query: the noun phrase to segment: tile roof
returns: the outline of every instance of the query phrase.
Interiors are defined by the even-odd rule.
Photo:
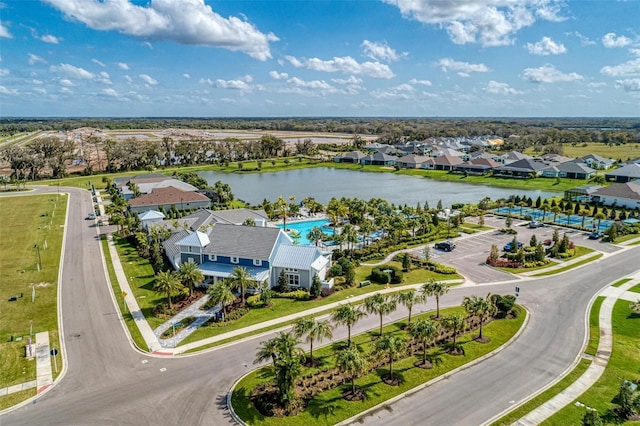
[[[631,182],[609,185],[611,186],[600,188],[591,195],[601,196],[602,195],[606,196],[630,199],[635,200],[640,200],[640,183],[636,181],[635,182]]]
[[[155,205],[174,204],[194,202],[211,201],[206,196],[190,191],[183,191],[174,187],[170,186],[163,188],[156,188],[151,193],[135,198],[129,199],[129,205],[137,207]]]
[[[210,234],[210,243],[204,250],[204,254],[211,254],[252,259],[260,259],[264,260],[269,259],[282,231],[278,228],[243,226],[224,224],[216,224]]]

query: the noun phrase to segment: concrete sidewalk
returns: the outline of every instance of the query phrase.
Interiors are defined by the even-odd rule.
[[[52,385],[53,381],[50,350],[49,336],[49,332],[38,332],[35,336],[36,379],[37,394],[42,392]]]
[[[107,238],[108,246],[112,261],[113,266],[120,289],[125,293],[124,299],[128,310],[134,319],[137,326],[151,353],[162,350],[161,344],[146,320],[140,308],[129,284],[118,255],[112,235],[108,233]]]
[[[601,306],[599,315],[600,337],[598,348],[592,362],[583,375],[572,384],[554,397],[512,424],[520,426],[533,426],[541,423],[574,401],[595,384],[604,372],[608,363],[613,347],[612,322],[612,311],[617,300],[627,293],[628,289],[638,284],[640,280],[640,272],[632,280],[619,287],[606,287],[599,295],[607,296]],[[631,293],[636,295],[636,300],[640,297],[639,293]]]
[[[534,271],[528,272],[524,272],[517,274],[521,276],[534,277],[539,274],[544,273],[551,272],[555,270],[561,269],[583,261],[589,259],[593,258],[601,254],[603,255],[600,258],[607,256],[607,253],[597,251],[593,251],[582,256],[565,261],[563,261],[555,265],[549,266],[548,268],[538,269]]]

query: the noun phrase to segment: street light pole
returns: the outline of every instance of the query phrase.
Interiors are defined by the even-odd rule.
[[[40,250],[37,244],[34,245],[34,246],[37,251],[38,261],[38,273],[41,270],[42,266],[41,261]]]

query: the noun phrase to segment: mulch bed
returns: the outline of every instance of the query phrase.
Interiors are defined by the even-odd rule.
[[[359,401],[364,399],[365,398],[365,394],[363,390],[357,387],[355,389],[353,392],[350,386],[349,389],[342,392],[342,395],[345,400],[350,401]]]
[[[433,364],[429,361],[424,362],[421,360],[414,362],[414,367],[425,369],[429,369],[433,368]]]
[[[382,375],[382,381],[386,384],[392,386],[398,386],[401,384],[401,380],[399,376],[395,374],[387,374],[389,373]]]

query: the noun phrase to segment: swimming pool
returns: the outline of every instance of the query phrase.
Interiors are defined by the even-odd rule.
[[[329,235],[333,235],[333,228],[327,225],[331,222],[327,219],[315,219],[317,220],[301,221],[291,222],[287,221],[287,229],[297,231],[301,236],[299,240],[300,245],[312,245],[314,242],[309,241],[306,237],[310,230],[316,227],[321,228],[324,233]],[[283,224],[278,224],[278,228],[283,228]]]

